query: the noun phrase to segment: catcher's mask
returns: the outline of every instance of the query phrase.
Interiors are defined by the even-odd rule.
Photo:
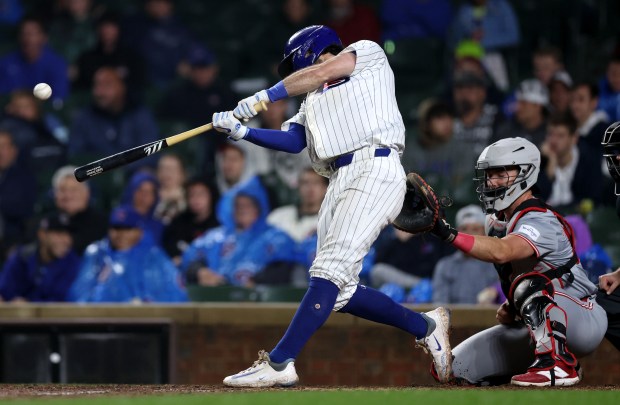
[[[612,124],[607,128],[604,134],[602,143],[604,150],[603,156],[607,165],[608,170],[615,183],[615,194],[620,196],[620,161],[615,157],[620,155],[620,121]]]
[[[486,147],[481,154],[476,163],[474,179],[477,183],[476,191],[486,213],[495,213],[505,210],[518,198],[536,183],[540,169],[541,156],[536,146],[524,138],[505,138]],[[497,187],[491,185],[488,176],[488,169],[502,169],[506,172],[505,176],[509,176],[507,171],[515,167],[518,171],[512,183],[508,182],[505,186]]]

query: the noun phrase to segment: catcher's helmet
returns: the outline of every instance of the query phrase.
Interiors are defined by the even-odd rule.
[[[620,121],[612,124],[607,128],[604,134],[602,143],[604,150],[603,156],[606,162],[608,170],[615,183],[615,194],[620,196],[620,161],[615,157],[620,155]]]
[[[282,79],[296,71],[314,64],[321,54],[330,46],[336,46],[342,49],[342,43],[335,31],[323,25],[314,25],[302,29],[293,34],[288,41],[285,47],[284,56],[278,67],[278,72]]]
[[[507,208],[528,189],[532,188],[537,181],[540,170],[541,156],[537,146],[522,137],[502,139],[488,146],[483,150],[476,163],[476,180],[478,184],[476,191],[487,213],[499,212]],[[518,165],[519,171],[513,183],[504,187],[491,187],[487,180],[487,169],[498,168],[507,169]]]

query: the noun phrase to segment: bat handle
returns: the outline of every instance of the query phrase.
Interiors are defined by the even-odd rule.
[[[263,100],[253,106],[254,108],[257,112],[266,111],[268,110],[268,106],[267,102]]]

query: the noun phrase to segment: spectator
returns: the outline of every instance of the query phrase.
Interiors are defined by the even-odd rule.
[[[598,109],[604,111],[607,115],[611,122],[620,121],[620,55],[611,58],[607,65],[606,74],[599,82],[599,98]]]
[[[489,140],[493,135],[502,118],[497,107],[487,102],[486,84],[479,76],[469,73],[460,73],[454,80],[453,98],[456,115],[452,145],[452,149],[458,152],[458,162],[463,164],[469,169],[465,171],[452,170],[455,175],[469,176],[471,168]],[[472,202],[475,197],[472,191],[463,186],[468,182],[463,177],[458,183],[462,191],[462,199],[467,199],[467,203]]]
[[[90,205],[90,189],[87,183],[81,183],[76,180],[73,173],[76,166],[63,166],[56,171],[52,178],[52,183],[55,209],[59,214],[68,216],[71,226],[71,230],[74,250],[81,256],[89,244],[101,238],[105,235],[107,227],[107,221],[105,215]]]
[[[533,77],[539,80],[544,86],[549,86],[554,76],[559,72],[564,70],[563,58],[562,53],[558,48],[551,46],[543,46],[534,51],[533,55],[532,55]]]
[[[432,279],[433,271],[438,261],[443,257],[452,252],[451,248],[447,247],[434,237],[418,236],[399,230],[395,230],[395,236],[391,242],[385,244],[376,254],[375,264],[370,271],[370,278],[372,286],[380,286],[386,283],[395,283],[408,289],[414,287],[423,279]]]
[[[493,79],[500,89],[506,90],[509,85],[506,65],[502,52],[516,48],[520,41],[520,31],[516,16],[509,2],[505,0],[471,0],[459,6],[452,29],[452,43],[454,48],[463,41],[472,40],[480,43],[485,50],[484,63]]]
[[[45,218],[41,221],[37,234],[37,243],[19,247],[6,262],[0,275],[0,301],[22,302],[26,301],[37,302],[61,302],[66,300],[67,294],[77,274],[80,264],[80,258],[72,248],[72,240],[70,223],[67,217],[62,215],[53,215]]]
[[[532,77],[540,81],[543,85],[548,87],[555,74],[564,70],[563,58],[561,50],[552,46],[544,46],[535,50],[532,56]],[[503,112],[506,117],[513,117],[517,106],[516,94],[513,92],[503,101],[502,108]]]
[[[547,110],[546,109],[549,101],[548,90],[539,80],[533,79],[529,79],[520,83],[516,93],[517,105],[514,117],[502,124],[495,133],[491,140],[490,144],[501,139],[512,137],[522,137],[533,143],[538,147],[543,143],[546,133],[547,117],[546,119]]]
[[[46,186],[50,182],[52,172],[66,163],[66,145],[68,134],[67,128],[53,114],[43,114],[40,105],[31,92],[19,90],[12,93],[4,115],[0,121],[0,126],[15,135],[17,145],[21,152],[20,159],[30,167],[33,172],[39,175],[51,173],[42,180]]]
[[[163,241],[164,249],[177,265],[180,261],[181,255],[187,248],[192,241],[208,230],[216,227],[220,224],[215,217],[214,208],[218,200],[217,189],[211,181],[203,178],[196,178],[189,181],[185,188],[187,196],[187,206],[186,210],[172,220],[172,221],[164,230]]]
[[[477,304],[479,293],[486,288],[491,287],[498,281],[498,276],[492,264],[475,259],[460,251],[456,252],[439,260],[435,267],[432,280],[433,304]],[[461,208],[456,215],[456,225],[458,231],[474,235],[485,235],[485,217],[480,206],[471,204]]]
[[[53,91],[51,99],[63,101],[68,95],[69,90],[66,61],[47,46],[47,34],[43,22],[34,17],[25,17],[20,23],[18,31],[19,39],[19,49],[0,58],[0,94],[8,94],[15,90],[32,90],[37,83],[44,82],[50,85]]]
[[[351,44],[360,40],[370,40],[376,42],[380,42],[381,34],[381,29],[379,19],[373,10],[367,6],[360,4],[355,0],[326,0],[327,4],[327,20],[325,24],[336,31],[344,46]]]
[[[151,238],[156,245],[161,245],[162,241],[164,225],[154,214],[159,201],[159,190],[160,186],[155,176],[148,172],[144,171],[138,171],[131,178],[125,189],[121,198],[121,204],[133,208],[141,217],[141,227],[146,235]]]
[[[601,136],[609,124],[607,115],[602,111],[596,110],[599,98],[599,92],[598,88],[595,84],[587,82],[580,82],[575,85],[572,91],[571,96],[570,110],[577,121],[578,126],[579,142],[588,144],[594,149],[602,153],[601,144]]]
[[[240,143],[235,143],[231,141],[222,144],[219,149],[216,158],[217,169],[216,174],[216,180],[219,193],[223,194],[235,186],[248,180],[255,175],[246,163],[246,157],[245,152]]]
[[[445,81],[446,85],[447,93],[442,96],[447,100],[453,100],[454,79],[465,74],[472,74],[477,76],[486,84],[486,102],[493,105],[497,106],[501,105],[505,97],[503,93],[497,86],[494,80],[483,63],[484,50],[478,42],[469,41],[459,45],[455,51],[454,58],[450,75]]]
[[[449,26],[452,21],[453,12],[451,2],[447,0],[436,0],[431,2],[424,0],[386,0],[381,3],[381,16],[384,40],[396,40],[408,38],[434,38],[442,40],[446,39]]]
[[[276,209],[271,212],[267,218],[267,222],[287,233],[291,238],[297,242],[302,241],[316,232],[318,220],[318,213],[326,193],[329,182],[328,179],[316,173],[312,167],[306,167],[300,175],[299,186],[299,204],[284,206]]]
[[[596,203],[600,202],[602,197],[602,176],[600,158],[588,145],[582,144],[578,146],[579,137],[576,131],[576,120],[569,114],[561,114],[550,117],[546,139],[541,149],[542,159],[538,185],[540,189],[542,198],[549,204],[559,209],[563,208],[571,208],[578,205],[585,199],[589,199]]]
[[[159,107],[160,117],[182,121],[188,125],[194,127],[205,124],[205,120],[212,116],[214,112],[228,110],[236,104],[236,98],[228,86],[219,79],[219,67],[213,54],[206,48],[199,46],[193,46],[189,54],[189,76],[179,85],[166,92],[162,98],[162,102]],[[214,173],[214,158],[218,144],[221,144],[221,138],[213,136],[199,137],[202,152],[204,161],[196,164],[208,173]]]
[[[70,300],[81,303],[94,302],[130,302],[134,303],[165,302],[180,302],[188,301],[181,277],[177,269],[165,253],[153,243],[151,238],[145,237],[141,226],[142,216],[130,207],[121,206],[114,209],[110,215],[108,237],[92,244],[86,250],[78,276],[71,288],[69,296]]]
[[[232,210],[233,212],[234,199],[239,190],[249,184],[262,188],[269,197],[270,208],[275,198],[265,186],[261,179],[247,163],[247,159],[248,151],[245,144],[230,141],[222,144],[216,157],[218,170],[216,174],[216,180],[221,197],[216,207],[216,215],[220,223],[226,225],[226,222],[233,218]]]
[[[223,218],[221,226],[206,233],[194,241],[184,253],[180,267],[185,274],[188,282],[208,286],[227,284],[250,287],[256,283],[265,284],[287,283],[294,266],[295,258],[295,243],[287,234],[272,226],[267,224],[266,219],[269,209],[267,194],[257,183],[252,182],[245,185],[235,196],[232,218]]]
[[[146,0],[143,12],[128,18],[123,26],[124,41],[130,49],[138,50],[145,61],[149,82],[159,88],[164,88],[177,77],[177,72],[187,70],[184,64],[187,57],[189,46],[194,42],[192,37],[184,24],[179,21],[174,14],[174,2],[170,0]]]
[[[80,54],[76,62],[74,74],[74,83],[76,88],[83,89],[92,89],[95,72],[103,66],[111,66],[117,69],[127,85],[131,99],[139,99],[146,80],[144,63],[139,54],[123,46],[120,42],[120,26],[119,17],[113,13],[107,13],[98,18],[96,27],[97,41],[94,46]]]
[[[65,59],[70,64],[74,63],[81,52],[92,47],[95,43],[96,39],[94,26],[93,3],[91,0],[65,0],[59,15],[55,16],[51,24],[50,31],[50,42],[53,48],[59,52]]]
[[[572,77],[565,71],[559,71],[554,75],[549,84],[549,109],[554,113],[567,113],[569,110],[569,106],[571,99],[571,92],[573,85]]]
[[[407,170],[418,172],[432,185],[437,193],[451,196],[455,201],[467,203],[475,199],[475,195],[467,185],[466,180],[472,164],[460,156],[463,152],[460,144],[453,141],[453,136],[455,116],[451,107],[443,102],[433,99],[429,99],[420,103],[417,113],[418,131],[415,138],[404,151],[402,161]]]
[[[0,121],[0,126],[15,132],[20,131],[17,135],[20,148],[29,148],[37,144],[37,140],[46,139],[54,139],[59,143],[65,145],[68,141],[68,130],[64,123],[55,115],[44,111],[40,101],[36,99],[32,91],[22,90],[18,90],[11,93],[9,100],[5,108],[4,114]]]
[[[177,154],[167,153],[162,156],[158,162],[157,171],[157,180],[159,184],[159,201],[155,209],[154,216],[160,220],[164,225],[168,225],[178,214],[186,209],[187,204],[184,186],[186,179],[186,173],[185,168],[181,159]]]
[[[94,100],[94,104],[79,111],[73,122],[70,133],[69,152],[73,159],[83,159],[87,156],[100,157],[114,154],[127,149],[154,141],[159,138],[157,125],[151,112],[142,105],[132,103],[127,97],[127,88],[118,69],[113,67],[101,67],[95,74],[92,92]],[[154,164],[155,160],[151,157],[141,161],[141,164],[147,163]],[[136,168],[135,164],[129,168]]]
[[[0,223],[2,227],[0,231],[0,262],[4,259],[7,250],[17,243],[21,242],[26,230],[26,222],[33,212],[36,199],[36,189],[32,186],[35,182],[33,175],[27,167],[18,162],[19,149],[15,144],[12,134],[6,131],[0,131]]]

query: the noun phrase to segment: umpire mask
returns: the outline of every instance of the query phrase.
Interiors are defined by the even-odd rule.
[[[609,172],[615,183],[615,194],[620,196],[620,161],[615,157],[620,156],[620,121],[612,124],[606,129],[602,143],[604,151],[603,155]]]

